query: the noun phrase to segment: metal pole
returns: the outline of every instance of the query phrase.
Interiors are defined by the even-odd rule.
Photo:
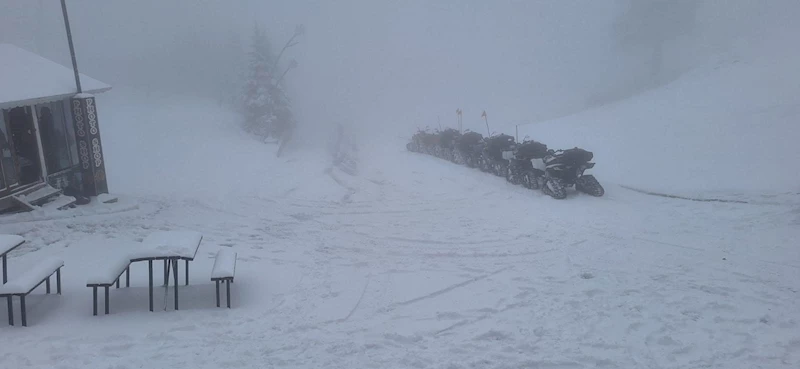
[[[78,93],[82,93],[82,89],[80,79],[76,58],[72,37],[68,16],[66,4],[66,0],[61,0],[62,10],[66,31],[69,46],[73,68],[74,76]]]
[[[153,260],[148,260],[149,272],[149,308],[152,313],[154,311],[153,302]]]

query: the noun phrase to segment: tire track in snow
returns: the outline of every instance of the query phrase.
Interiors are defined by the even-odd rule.
[[[751,202],[742,200],[723,199],[711,198],[697,198],[663,193],[645,190],[632,187],[624,185],[619,185],[620,187],[636,192],[652,196],[656,196],[660,197],[692,201],[701,202],[711,202],[730,203],[747,204],[751,204]],[[773,204],[771,203],[763,203],[766,204]]]
[[[357,192],[355,188],[349,186],[338,178],[333,172],[333,167],[326,169],[326,173],[339,185],[344,188],[348,191],[342,198],[340,202],[350,202],[352,196]]]
[[[347,321],[354,313],[357,310],[361,303],[365,295],[367,289],[369,285],[371,279],[371,275],[368,275],[366,281],[365,285],[360,296],[355,305],[348,314],[344,318],[336,320],[340,323]]]
[[[391,311],[399,307],[410,305],[424,300],[431,299],[468,285],[485,279],[498,274],[512,268],[511,266],[497,270],[491,273],[476,277],[447,287],[422,296],[409,300],[392,304],[383,310],[386,312]]]

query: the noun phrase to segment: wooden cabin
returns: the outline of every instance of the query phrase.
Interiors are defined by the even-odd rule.
[[[43,208],[62,209],[91,201],[92,197],[107,192],[103,154],[100,140],[97,113],[93,95],[110,90],[111,86],[85,75],[79,75],[83,92],[78,94],[73,69],[69,68],[11,44],[0,44],[0,212],[25,211]]]

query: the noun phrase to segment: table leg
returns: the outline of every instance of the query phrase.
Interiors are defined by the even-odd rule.
[[[175,259],[173,262],[173,274],[175,283],[174,284],[174,300],[175,310],[178,310],[178,282],[177,284],[178,278],[178,268],[179,260]]]
[[[56,272],[56,278],[57,290],[57,294],[61,295],[61,276],[60,267]]]
[[[216,289],[216,306],[219,307],[220,307],[220,281],[218,280],[215,281]]]
[[[105,286],[105,314],[107,315],[109,314],[110,306],[109,286]]]
[[[130,267],[129,265],[126,269],[126,287],[130,287]]]
[[[168,286],[169,278],[169,263],[168,265],[169,260],[165,258],[164,263],[164,286]]]
[[[189,283],[189,260],[185,260],[185,285],[188,285]]]
[[[148,260],[149,272],[149,308],[152,313],[154,311],[153,304],[153,262],[152,260]]]
[[[51,290],[50,277],[48,276],[46,280],[46,294],[50,294]]]
[[[9,325],[13,326],[14,325],[13,312],[13,305],[12,296],[8,296],[7,299],[8,313],[8,317]]]
[[[230,298],[230,285],[231,281],[230,280],[226,280],[226,284],[227,302],[227,307],[229,308],[231,307]]]
[[[27,326],[26,304],[25,301],[25,295],[21,295],[20,298],[21,312],[21,316],[22,326]]]
[[[4,254],[2,257],[3,278],[2,283],[3,281],[3,284],[7,283],[7,254]]]
[[[93,316],[96,316],[97,314],[97,286],[94,286],[93,289]]]

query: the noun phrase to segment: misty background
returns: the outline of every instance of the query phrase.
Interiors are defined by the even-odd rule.
[[[275,49],[279,49],[299,23],[307,29],[299,44],[286,52],[300,64],[287,75],[286,83],[302,133],[335,123],[366,128],[404,127],[436,127],[438,116],[444,124],[455,124],[455,108],[464,109],[464,128],[485,131],[479,114],[486,109],[492,122],[522,124],[562,116],[668,83],[697,65],[727,55],[735,58],[736,47],[758,41],[759,28],[781,28],[781,19],[791,22],[785,9],[792,1],[763,2],[716,0],[694,1],[633,0],[601,1],[371,1],[363,0],[327,1],[299,0],[295,1],[125,0],[68,0],[68,4],[80,70],[115,87],[109,95],[133,88],[147,93],[195,95],[225,102],[241,92],[250,37],[256,24],[266,29]],[[0,41],[13,43],[69,66],[69,54],[58,0],[2,0],[0,19]]]

